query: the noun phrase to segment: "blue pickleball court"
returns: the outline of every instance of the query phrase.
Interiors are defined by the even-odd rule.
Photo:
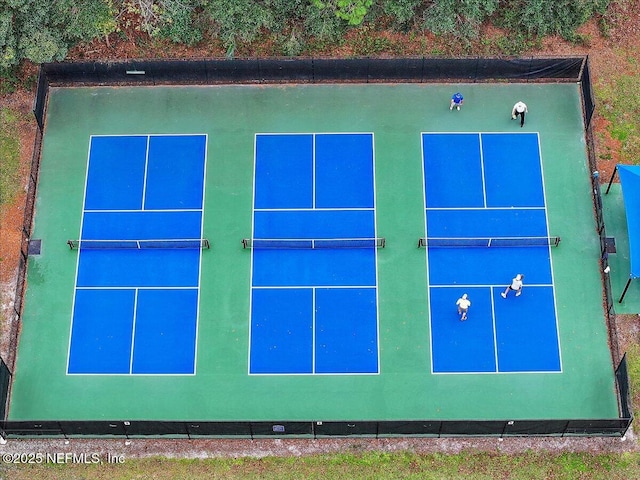
[[[432,355],[432,372],[440,373],[558,372],[562,370],[553,280],[551,246],[546,245],[534,246],[484,247],[464,246],[464,240],[479,238],[513,239],[549,237],[539,140],[537,133],[424,133],[422,137],[425,195],[425,215]],[[500,295],[518,272],[526,276],[522,295],[516,298],[512,291],[505,300]],[[465,292],[472,302],[467,321],[461,321],[454,303]],[[459,246],[442,247],[448,241]]]
[[[379,374],[376,247],[364,248],[252,248],[250,359],[249,374]],[[335,134],[260,134],[256,135],[253,225],[252,238],[273,240],[363,239],[376,238],[374,175],[373,134],[365,133]]]
[[[203,212],[206,135],[136,135],[132,136],[91,136],[79,247],[67,374],[195,374],[201,248],[92,248],[88,246],[102,243],[106,245],[131,244],[139,241],[168,243],[202,239],[203,232]]]

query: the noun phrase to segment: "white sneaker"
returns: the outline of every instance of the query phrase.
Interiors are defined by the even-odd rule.
[[[457,110],[460,111],[460,107],[458,105]]]
[[[518,291],[516,294],[516,296],[520,296],[521,295],[521,291]]]
[[[503,297],[501,298],[506,298],[506,294],[503,292],[502,292],[499,294]]]
[[[450,110],[454,109],[453,108],[453,106],[450,106]]]

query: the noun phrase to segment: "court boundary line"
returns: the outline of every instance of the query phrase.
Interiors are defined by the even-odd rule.
[[[197,375],[198,355],[198,351],[200,324],[201,294],[203,267],[202,269],[203,255],[202,247],[199,252],[198,279],[196,298],[196,322],[194,334],[194,345],[193,372],[191,375]],[[202,182],[201,211],[200,239],[204,238],[204,220],[205,214],[206,196],[207,174],[209,137],[207,133],[203,133],[204,138],[203,165]]]
[[[496,211],[509,210],[507,211],[520,210],[544,210],[544,207],[527,207],[468,207],[464,208],[460,207],[429,207],[424,210],[431,211],[455,211],[459,210],[466,211],[478,211],[476,210]]]
[[[121,285],[119,286],[107,286],[103,287],[93,286],[84,286],[75,288],[78,290],[129,290],[133,289],[144,290],[195,290],[198,288],[194,286],[169,286],[165,287],[151,286],[130,286]]]
[[[378,262],[378,250],[376,247],[374,256],[375,280],[376,284],[372,286],[336,285],[295,285],[279,286],[275,285],[263,286],[253,286],[254,260],[254,253],[252,248],[250,259],[249,290],[249,322],[248,337],[247,376],[335,376],[339,375],[362,376],[381,375],[381,370],[379,281]],[[255,132],[254,137],[254,148],[253,171],[251,233],[251,238],[255,238],[255,212],[285,212],[324,211],[328,212],[339,211],[372,211],[374,215],[374,238],[378,237],[376,208],[377,198],[375,175],[376,166],[375,139],[374,132]],[[376,336],[377,358],[376,372],[360,373],[356,372],[320,373],[316,372],[315,337],[315,301],[316,289],[347,289],[353,289],[360,288],[375,289],[376,313]],[[312,289],[312,356],[312,373],[251,373],[251,358],[253,306],[253,289],[302,289]],[[327,207],[316,208],[316,139],[317,135],[366,135],[371,137],[373,207],[369,208],[359,207],[354,208],[348,207],[331,208]],[[257,159],[257,141],[259,136],[312,136],[312,208],[255,208]]]
[[[481,170],[482,188],[483,202],[483,206],[486,210],[487,204],[487,195],[486,178],[485,171],[484,156],[482,138],[482,133],[477,133],[478,137],[480,165]]]
[[[76,254],[76,264],[73,289],[71,291],[72,298],[71,301],[71,316],[69,330],[67,355],[66,362],[65,375],[73,375],[69,373],[69,368],[71,352],[72,334],[75,321],[76,293],[78,281],[80,253],[79,248]],[[90,135],[88,144],[85,174],[85,179],[80,209],[80,218],[78,238],[82,238],[82,234],[84,221],[84,207],[86,203],[86,194],[88,183],[88,174],[90,167],[91,155],[94,135]]]
[[[137,315],[138,313],[138,299],[139,291],[135,287],[134,292],[133,318],[132,320],[131,343],[129,365],[129,375],[133,374],[133,367],[135,347]]]
[[[431,374],[433,374],[434,356],[433,358],[434,346],[434,340],[432,332],[433,328],[432,324],[430,307],[431,303],[430,286],[431,285],[430,278],[429,259],[428,248],[425,248],[424,259],[426,270],[426,289],[427,303],[425,311],[428,328],[429,342],[430,347],[429,352],[429,369]],[[428,237],[426,207],[427,209],[427,188],[425,162],[425,152],[424,148],[425,138],[424,136],[425,132],[420,132],[418,137],[420,145],[420,160],[422,176],[422,203],[423,211],[422,215],[423,225],[423,231],[426,239],[427,235]]]
[[[165,213],[188,212],[200,212],[204,209],[189,209],[102,209],[85,209],[83,213],[142,213],[140,212],[149,213]]]
[[[254,286],[251,288],[256,289],[298,289],[307,288],[330,289],[374,289],[378,287],[371,285],[311,285],[305,284],[303,285],[272,285],[264,286],[266,285]]]
[[[497,329],[496,323],[495,304],[494,287],[489,289],[491,305],[492,325],[493,346],[495,365],[495,372],[487,372],[490,373],[497,373],[500,371],[499,366],[498,350]]]
[[[292,208],[288,209],[278,208],[262,208],[254,209],[254,212],[282,212],[280,211],[288,212],[325,211],[329,212],[338,211],[373,211],[375,207],[370,208],[366,207],[359,207],[349,208],[343,207],[339,208],[321,207],[318,208],[312,207],[310,208]]]
[[[77,285],[79,271],[80,249],[78,249],[76,257],[76,268],[72,293],[71,315],[65,372],[65,376],[108,376],[129,377],[140,376],[169,377],[184,377],[195,376],[197,372],[198,338],[200,319],[200,294],[202,274],[202,266],[203,250],[199,250],[198,277],[198,284],[194,286],[170,286],[166,287],[132,286],[119,287],[111,286],[104,287],[90,286],[81,287]],[[135,298],[137,303],[138,289],[147,290],[196,290],[196,311],[194,345],[193,373],[133,373],[132,367],[135,339],[132,337],[129,373],[70,373],[69,368],[75,312],[76,290],[135,290]],[[82,240],[82,235],[85,213],[130,213],[153,212],[200,212],[200,238],[204,238],[204,227],[206,180],[208,145],[208,133],[183,133],[167,134],[155,133],[153,134],[91,134],[89,138],[85,174],[85,178],[81,208],[80,226],[78,238]],[[86,196],[91,157],[93,138],[112,138],[114,137],[131,137],[140,138],[145,137],[147,141],[145,156],[145,169],[143,185],[143,200],[141,209],[133,210],[85,210]],[[166,209],[148,210],[144,209],[148,160],[151,137],[204,137],[202,189],[201,209]],[[137,313],[137,308],[134,308],[134,323]],[[135,325],[131,332],[135,336]]]
[[[317,169],[316,160],[316,134],[314,133],[311,138],[312,158],[311,183],[312,181],[312,209],[316,209],[316,167]]]
[[[554,304],[554,308],[556,328],[556,336],[560,366],[560,372],[563,372],[563,368],[562,345],[560,335],[560,330],[559,317],[557,309],[558,302],[556,296],[555,280],[553,264],[553,257],[551,249],[549,245],[549,259],[551,270],[551,280],[553,285],[552,290]],[[536,132],[539,156],[539,160],[542,184],[542,190],[545,209],[545,215],[547,234],[549,234],[550,230],[547,196],[545,181],[543,155],[540,134]]]
[[[429,285],[430,288],[503,288],[507,285],[503,284],[439,284],[435,285]],[[553,284],[531,284],[527,283],[525,288],[546,288],[553,287]]]
[[[541,141],[539,132],[445,132],[429,132],[421,131],[420,136],[423,193],[424,221],[424,227],[425,237],[428,237],[426,213],[431,210],[459,211],[482,210],[543,210],[545,215],[545,226],[548,236],[550,231],[544,174]],[[554,279],[552,247],[548,244],[547,248],[551,273],[551,284],[527,284],[527,288],[536,287],[551,287],[552,292],[556,331],[556,337],[560,369],[552,371],[540,371],[536,372],[524,371],[503,372],[499,371],[497,336],[495,325],[495,320],[493,288],[498,288],[497,285],[479,284],[461,285],[463,284],[431,285],[429,278],[429,248],[425,249],[425,262],[426,266],[428,318],[430,342],[430,373],[434,375],[465,374],[469,375],[484,374],[509,374],[532,373],[544,373],[548,374],[563,373],[563,366],[558,313],[557,308],[557,302]],[[430,288],[453,288],[451,287],[461,288],[486,287],[490,288],[491,294],[492,316],[494,343],[494,352],[496,357],[495,372],[435,372],[433,355],[434,345],[434,339],[432,333],[432,322]],[[477,134],[480,146],[480,156],[485,207],[472,207],[468,208],[452,207],[427,207],[425,159],[424,154],[424,135],[459,135],[461,134]],[[538,161],[542,186],[544,207],[486,207],[486,200],[484,166],[482,146],[482,138],[484,134],[489,135],[535,135],[538,149]]]
[[[145,158],[143,181],[142,189],[141,210],[145,210],[146,201],[146,197],[148,177],[149,158],[150,148],[150,144],[151,138],[147,137],[146,145]]]

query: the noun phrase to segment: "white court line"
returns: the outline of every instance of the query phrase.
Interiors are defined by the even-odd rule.
[[[375,291],[376,313],[376,337],[377,359],[376,373],[381,375],[381,359],[380,336],[380,313],[379,288],[379,278],[378,257],[381,252],[376,247],[374,259],[375,277]],[[372,165],[372,176],[374,224],[374,237],[378,239],[377,218],[377,200],[376,177],[376,159],[375,140],[374,133],[371,131]]]
[[[268,286],[252,286],[253,289],[305,289],[309,288],[326,289],[374,289],[378,287],[374,285],[361,286],[353,285],[288,285],[284,286],[276,285],[270,285]]]
[[[195,212],[202,212],[203,208],[198,209],[188,208],[182,209],[86,209],[82,211],[85,213],[142,213],[140,212],[149,213],[156,213]]]
[[[312,136],[312,171],[311,173],[312,177],[311,182],[312,180],[312,208],[315,209],[316,207],[316,135],[315,132]]]
[[[134,291],[134,301],[132,325],[131,340],[131,344],[129,368],[129,374],[133,374],[133,364],[135,344],[136,328],[137,319],[138,297],[138,290],[137,287]]]
[[[487,206],[487,193],[485,173],[484,156],[482,140],[482,134],[478,133],[479,148],[480,156],[481,175],[482,179],[483,206],[486,208]]]
[[[545,210],[545,207],[534,207],[527,206],[523,207],[429,207],[425,209],[428,211],[470,211],[474,210],[479,211],[505,211],[528,210]]]
[[[561,373],[563,369],[562,350],[560,336],[560,327],[558,318],[556,293],[555,284],[553,262],[553,257],[551,247],[549,245],[549,259],[552,283],[553,287],[552,289],[556,327],[557,342],[560,367]],[[542,149],[540,141],[540,134],[535,131],[538,143],[539,161],[541,176],[543,197],[547,234],[550,232],[549,220],[549,216],[547,204],[544,169],[544,164],[542,156]]]
[[[317,327],[316,322],[316,289],[314,286],[312,289],[312,366],[311,370],[312,374],[316,375],[316,331]]]
[[[199,254],[198,278],[196,300],[196,316],[194,354],[193,375],[195,375],[197,371],[198,346],[199,330],[200,310],[202,275],[202,268],[203,250],[201,247]],[[204,218],[205,214],[204,210],[206,195],[207,162],[208,152],[208,134],[204,134],[205,143],[203,163],[203,170],[201,208],[201,219],[200,238],[204,238]]]
[[[495,304],[494,289],[490,288],[491,309],[492,321],[493,344],[495,364],[495,373],[499,372],[499,366],[497,338],[496,313],[495,315]]]
[[[321,207],[319,208],[313,207],[309,208],[254,208],[254,212],[283,212],[281,211],[289,212],[326,211],[331,212],[334,211],[374,211],[376,207],[363,207],[351,208]]]
[[[535,371],[521,370],[516,371],[479,371],[457,372],[432,372],[433,375],[512,375],[535,374],[561,374],[563,371],[549,370]]]
[[[424,248],[425,264],[427,306],[427,312],[429,331],[429,342],[430,346],[429,350],[430,364],[429,362],[430,373],[434,374],[434,360],[433,356],[434,346],[434,341],[432,333],[433,329],[431,311],[429,271],[429,255],[428,248]],[[425,238],[428,237],[428,225],[426,211],[428,211],[427,205],[426,190],[427,186],[426,183],[425,158],[424,145],[426,132],[421,132],[419,137],[420,141],[422,181],[422,205],[425,209],[425,213],[423,216],[423,231],[425,235]]]
[[[507,283],[502,285],[490,284],[443,284],[429,285],[429,288],[505,288],[509,284]],[[552,284],[530,284],[526,283],[522,289],[540,287],[550,288],[555,286]]]
[[[199,287],[195,285],[191,286],[134,286],[130,285],[126,286],[121,286],[80,286],[76,287],[76,290],[130,290],[134,289],[143,290],[195,290]]]
[[[69,366],[71,350],[71,345],[75,314],[75,305],[79,271],[80,251],[79,249],[76,254],[76,265],[74,281],[74,287],[72,291],[73,299],[72,297],[71,319],[70,324],[66,366],[65,374],[69,376]],[[80,216],[80,226],[77,238],[81,239],[82,235],[84,218],[84,209],[86,202],[86,197],[88,181],[88,175],[90,166],[92,142],[93,136],[90,136],[89,141],[89,147],[87,153],[87,158],[85,176],[85,181],[83,195],[82,210]]]
[[[147,136],[147,140],[145,156],[145,160],[143,180],[142,203],[141,209],[145,211],[146,197],[147,182],[148,172],[149,157],[150,143],[150,136]]]
[[[252,333],[253,305],[253,282],[254,260],[254,252],[252,248],[250,253],[249,278],[249,283],[248,287],[249,295],[249,306],[247,356],[247,375],[252,375],[251,370]],[[257,143],[258,137],[263,134],[256,133],[254,136],[254,151],[253,174],[252,197],[251,234],[251,238],[255,238],[255,205],[256,193],[257,149]]]

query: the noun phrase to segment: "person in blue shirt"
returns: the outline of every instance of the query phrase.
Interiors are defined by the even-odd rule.
[[[463,95],[459,92],[457,92],[452,96],[450,106],[450,110],[453,110],[454,107],[459,111],[464,101]]]

